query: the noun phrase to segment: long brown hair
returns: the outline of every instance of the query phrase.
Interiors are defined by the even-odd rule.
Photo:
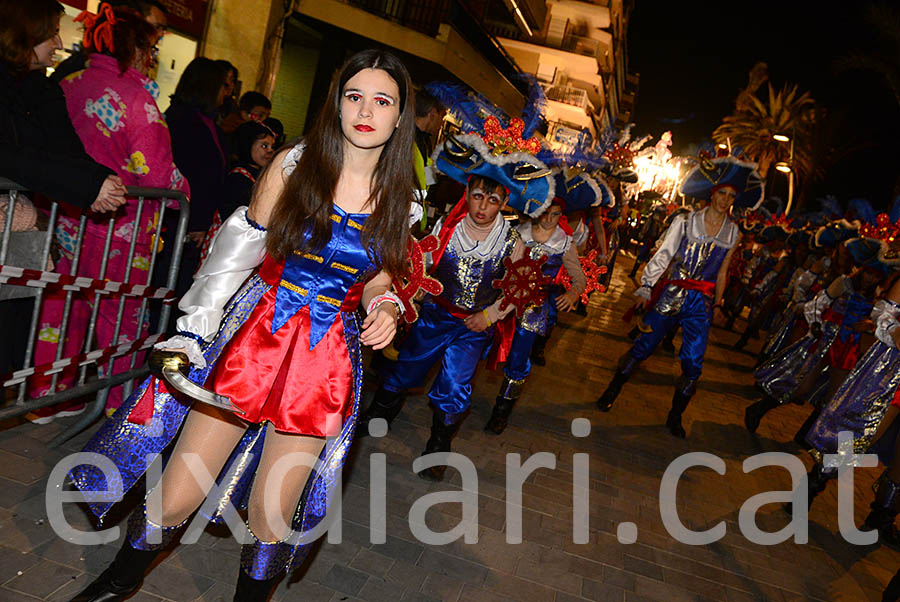
[[[397,57],[385,51],[372,49],[357,53],[348,60],[332,80],[327,99],[311,131],[305,140],[305,148],[274,209],[268,225],[267,250],[275,257],[287,257],[296,249],[314,252],[321,250],[331,238],[334,195],[343,166],[344,137],[340,121],[340,105],[343,89],[349,79],[365,68],[381,69],[393,78],[399,89],[400,122],[381,152],[375,171],[369,202],[374,204],[374,210],[366,220],[362,234],[362,241],[372,259],[383,269],[395,276],[406,275],[407,269],[408,218],[413,196],[414,171],[413,167],[414,119],[413,91],[407,70]]]
[[[0,59],[14,75],[20,76],[29,71],[34,55],[34,47],[57,34],[55,29],[65,8],[55,0],[0,0]]]

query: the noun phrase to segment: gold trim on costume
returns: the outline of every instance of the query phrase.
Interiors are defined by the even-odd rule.
[[[340,216],[336,214],[332,214],[331,217],[332,220],[338,223],[342,222],[341,221],[341,217]]]
[[[349,226],[354,228],[358,230],[362,230],[363,226],[357,222],[349,218],[347,222]]]
[[[316,301],[321,302],[327,303],[337,307],[341,307],[342,302],[334,298],[322,295],[317,295]]]
[[[300,287],[285,280],[281,280],[278,286],[280,286],[304,296],[308,295],[308,290]]]
[[[314,261],[320,264],[324,262],[324,258],[320,256],[297,250],[295,250],[294,253],[295,254],[309,260]]]
[[[358,273],[359,269],[337,262],[331,262],[330,267],[338,269],[354,275]]]

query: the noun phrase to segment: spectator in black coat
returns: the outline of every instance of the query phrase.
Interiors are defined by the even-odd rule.
[[[54,0],[0,0],[0,175],[56,200],[96,211],[110,211],[125,203],[125,187],[113,171],[94,161],[86,152],[70,121],[63,94],[58,85],[45,77],[45,69],[52,65],[55,52],[63,46],[59,37],[59,22],[64,7]]]
[[[210,227],[222,195],[227,159],[221,132],[215,121],[215,115],[225,96],[226,69],[216,61],[198,56],[187,66],[176,87],[166,117],[171,136],[175,164],[188,181],[191,191],[188,239],[184,244],[179,280],[175,290],[178,298],[190,287],[193,275],[199,265],[201,246]],[[176,229],[176,222],[167,222],[164,250],[174,248],[171,239]],[[168,258],[161,256],[165,266]]]

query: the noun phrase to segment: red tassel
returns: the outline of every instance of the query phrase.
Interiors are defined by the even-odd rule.
[[[154,377],[151,380],[143,395],[127,417],[127,421],[136,424],[145,425],[150,423],[153,417],[154,412],[155,392],[158,390],[163,393],[168,393],[165,383]]]

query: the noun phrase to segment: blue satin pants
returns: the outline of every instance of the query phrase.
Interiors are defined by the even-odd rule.
[[[531,366],[530,357],[533,344],[537,335],[533,332],[527,330],[517,325],[513,340],[504,367],[504,374],[506,378],[515,381],[521,381],[526,379],[530,373]]]
[[[383,388],[396,392],[423,385],[432,366],[440,359],[441,367],[429,392],[429,397],[434,406],[445,414],[448,421],[469,409],[471,400],[472,382],[478,363],[493,338],[494,327],[478,333],[469,330],[461,319],[455,317],[429,300],[424,303],[419,318],[413,325],[410,334],[398,350],[399,354],[398,360],[387,367],[384,373]]]
[[[663,315],[652,309],[644,318],[644,324],[652,328],[652,332],[640,334],[629,353],[638,361],[642,361],[649,357],[668,332],[678,324],[682,329],[682,342],[680,357],[683,376],[692,382],[698,380],[701,374],[704,355],[707,346],[712,314],[710,298],[697,291],[689,290],[682,306],[677,313],[670,315]]]

